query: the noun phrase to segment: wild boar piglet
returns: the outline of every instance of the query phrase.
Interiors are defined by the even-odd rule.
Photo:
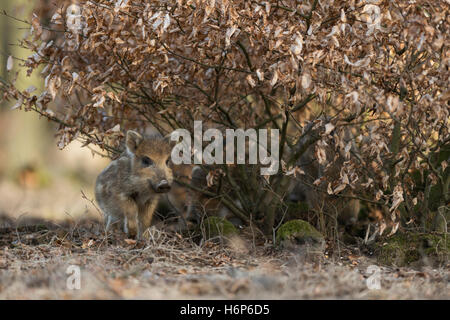
[[[173,179],[170,157],[171,151],[171,145],[169,140],[156,135],[145,137],[131,130],[126,133],[126,149],[119,158],[111,162],[99,175],[96,180],[95,193],[96,200],[104,215],[107,232],[115,225],[121,227],[127,235],[135,236],[140,239],[144,231],[150,226],[155,209],[162,194],[170,191]]]

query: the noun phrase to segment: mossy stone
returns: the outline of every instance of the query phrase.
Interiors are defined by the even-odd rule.
[[[383,241],[376,244],[375,255],[376,253],[378,262],[385,265],[392,265],[400,267],[407,266],[419,266],[425,263],[435,265],[439,265],[448,263],[450,255],[450,234],[433,234],[411,233],[399,233]]]
[[[276,241],[278,245],[284,248],[292,250],[296,250],[300,247],[306,246],[309,249],[322,251],[324,250],[325,242],[323,235],[309,223],[303,220],[297,219],[286,222],[277,230],[276,237]]]
[[[220,237],[229,238],[233,236],[238,235],[239,231],[231,222],[223,218],[219,217],[212,216],[205,219],[200,225],[200,230],[201,234],[203,234],[206,239],[210,239]]]

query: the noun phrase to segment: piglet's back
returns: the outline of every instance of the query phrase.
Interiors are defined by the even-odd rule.
[[[131,170],[131,160],[125,152],[121,157],[113,161],[101,172],[97,178],[96,183],[95,191],[97,200],[101,200],[101,198],[106,194],[115,193],[119,193],[123,190],[122,186],[126,184],[126,181],[130,174]]]

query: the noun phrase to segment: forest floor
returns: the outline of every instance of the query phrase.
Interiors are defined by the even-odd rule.
[[[23,219],[19,222],[3,215],[0,219],[0,299],[255,299],[450,299],[450,274],[448,269],[425,267],[419,269],[376,266],[381,284],[379,289],[368,289],[375,273],[368,267],[376,264],[375,259],[358,254],[357,248],[340,247],[339,253],[310,257],[276,249],[269,243],[256,243],[250,239],[242,238],[224,243],[209,241],[198,243],[177,233],[152,227],[145,241],[137,242],[119,234],[108,238],[104,235],[102,223],[95,219],[78,219],[59,223],[33,218]],[[79,266],[80,277],[79,290],[75,278]]]

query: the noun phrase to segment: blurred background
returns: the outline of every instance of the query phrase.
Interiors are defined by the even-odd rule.
[[[75,142],[62,150],[58,148],[54,137],[55,125],[33,113],[20,110],[11,110],[14,102],[0,104],[0,216],[6,217],[16,220],[25,220],[36,217],[55,220],[76,219],[82,217],[92,217],[100,218],[100,214],[89,200],[94,199],[93,190],[96,175],[107,165],[108,160],[92,154],[88,148],[81,148],[81,143]],[[31,53],[17,45],[31,26],[27,24],[2,14],[0,18],[0,78],[6,80],[11,80],[21,63],[20,59],[28,57]],[[17,18],[28,21],[33,7],[40,2],[46,2],[46,6],[39,6],[49,8],[50,17],[54,10],[52,2],[47,0],[20,1],[0,0],[0,11]],[[17,83],[19,88],[26,88],[32,85],[39,89],[43,87],[43,79],[36,74],[29,77],[22,71],[18,78]],[[6,68],[6,63],[9,56],[14,56],[14,69],[8,72]],[[89,199],[84,199],[83,194]]]

